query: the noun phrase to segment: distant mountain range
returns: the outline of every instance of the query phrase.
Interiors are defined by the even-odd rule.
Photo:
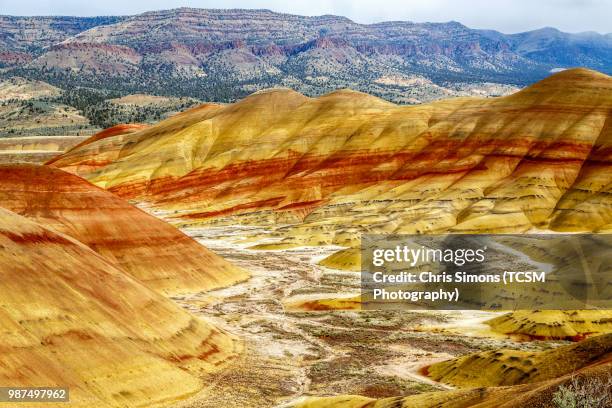
[[[78,85],[129,92],[142,92],[197,97],[211,100],[230,101],[262,88],[282,85],[310,95],[345,87],[366,91],[399,102],[418,102],[455,94],[478,92],[488,95],[505,93],[505,89],[488,83],[522,86],[543,78],[553,70],[577,66],[589,67],[608,74],[612,73],[612,34],[585,33],[571,34],[549,28],[509,35],[495,31],[471,29],[457,22],[440,23],[386,22],[374,24],[358,24],[344,17],[330,15],[313,17],[277,13],[267,10],[217,10],[183,8],[121,17],[24,17],[0,16],[0,66],[4,75],[17,75],[44,80],[61,87]]]

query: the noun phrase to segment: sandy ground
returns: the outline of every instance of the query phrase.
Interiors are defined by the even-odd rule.
[[[246,352],[223,373],[204,380],[206,387],[197,395],[174,407],[216,407],[222,404],[245,407],[273,407],[310,395],[358,394],[373,397],[405,395],[450,388],[420,375],[420,369],[430,364],[470,352],[499,347],[519,347],[511,339],[492,333],[484,322],[498,314],[491,312],[467,311],[341,311],[287,312],[282,305],[289,300],[352,296],[360,292],[360,274],[352,272],[333,271],[316,265],[319,260],[335,251],[337,247],[306,247],[287,250],[263,251],[245,249],[254,244],[243,240],[244,236],[266,233],[254,227],[237,226],[202,229],[188,229],[184,231],[218,254],[250,271],[253,276],[247,281],[231,287],[206,293],[196,293],[173,298],[177,303],[191,312],[237,335],[245,341]]]

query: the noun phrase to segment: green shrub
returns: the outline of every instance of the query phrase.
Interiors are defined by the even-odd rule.
[[[571,381],[567,384],[559,386],[558,390],[553,394],[553,402],[557,408],[603,408],[612,406],[612,377],[608,377],[607,381],[602,380],[595,378],[583,378],[573,377]]]

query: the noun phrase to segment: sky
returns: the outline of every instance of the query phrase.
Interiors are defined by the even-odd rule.
[[[266,8],[274,11],[305,15],[315,15],[330,14],[345,16],[359,23],[369,23],[396,20],[406,20],[418,22],[435,22],[458,21],[472,28],[494,29],[506,33],[515,33],[545,27],[554,27],[566,32],[596,31],[602,33],[612,33],[612,0],[345,0],[184,0],[108,0],[100,1],[70,0],[57,1],[39,0],[0,0],[0,15],[70,15],[83,16],[106,15],[124,15],[135,14],[146,11],[168,9],[184,6],[202,8]]]

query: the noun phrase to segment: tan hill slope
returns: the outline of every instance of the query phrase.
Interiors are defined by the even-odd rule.
[[[101,255],[110,263],[133,276],[150,287],[167,294],[205,290],[229,285],[248,277],[246,272],[219,257],[173,227],[132,206],[126,202],[74,175],[51,167],[25,164],[21,165],[0,165],[0,206],[77,239]]]
[[[89,136],[26,136],[24,137],[16,137],[0,138],[0,151],[4,152],[13,151],[17,152],[24,151],[39,151],[57,155],[73,147],[89,138]]]
[[[156,292],[148,288],[97,253],[74,239],[7,210],[0,209],[0,318],[2,362],[0,366],[0,384],[15,386],[66,386],[70,388],[71,407],[120,407],[155,406],[188,396],[199,391],[204,386],[203,377],[220,369],[240,351],[240,344],[231,336],[190,315]]]
[[[578,343],[558,347],[547,351],[531,352],[516,350],[491,350],[467,355],[451,360],[433,364],[426,369],[428,376],[437,381],[461,387],[512,385],[550,380],[568,374],[599,361],[612,361],[612,333],[600,336],[593,337]]]
[[[586,336],[612,332],[612,313],[607,310],[580,310],[576,311],[570,310],[555,310],[537,311],[515,311],[493,319],[487,322],[494,331],[506,334],[521,335],[534,339],[557,339],[580,340]]]
[[[63,97],[64,91],[46,82],[18,77],[11,77],[4,79],[0,79],[0,164],[21,162],[34,163],[43,163],[63,153],[88,137],[97,129],[86,116],[85,112],[67,104]]]
[[[88,144],[53,161],[52,165],[74,172],[115,193],[160,208],[177,211],[176,222],[194,222],[289,223],[293,225],[280,231],[285,244],[328,244],[353,245],[360,231],[405,233],[455,231],[460,232],[524,232],[535,228],[562,231],[599,231],[610,227],[612,214],[609,210],[612,78],[583,68],[561,72],[515,94],[495,99],[454,99],[417,106],[399,106],[353,91],[339,91],[314,99],[284,89],[256,93],[233,105],[198,108],[141,131]]]
[[[42,81],[31,80],[19,77],[12,77],[0,82],[0,101],[5,101],[13,99],[26,100],[35,98],[56,97],[61,94],[61,90],[58,88]]]
[[[14,137],[0,138],[0,162],[5,164],[21,162],[34,163],[43,163],[63,153],[83,141],[89,138],[88,136],[27,136],[23,137]]]
[[[0,102],[0,135],[4,137],[23,136],[70,135],[90,135],[95,128],[83,114],[75,108],[52,100],[25,99],[13,99]]]
[[[63,93],[62,89],[56,87],[46,82],[18,77],[9,77],[0,81],[0,141],[17,136],[40,136],[91,135],[91,131],[95,128],[83,113],[74,107],[59,102]],[[62,153],[67,149],[56,149],[55,155]],[[48,155],[42,162],[49,160],[54,155]],[[66,140],[64,144],[68,147],[73,147],[76,143],[68,145]],[[0,155],[0,161],[5,163],[4,158]]]

